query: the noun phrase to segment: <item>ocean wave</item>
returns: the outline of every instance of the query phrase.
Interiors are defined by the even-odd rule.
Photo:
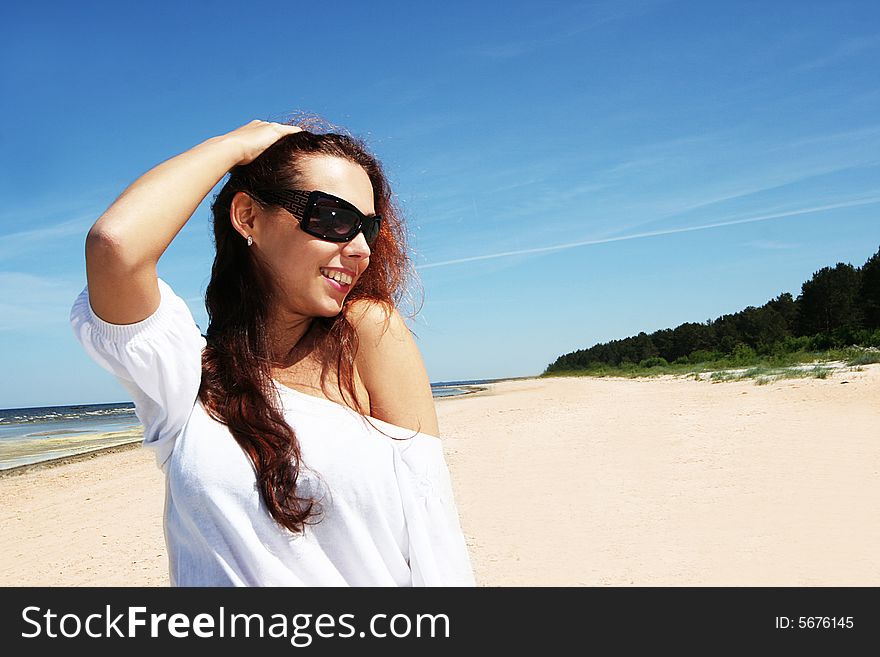
[[[30,414],[18,413],[14,415],[0,416],[0,425],[43,423],[57,421],[69,421],[82,419],[136,417],[134,408],[110,408],[108,409],[98,409],[75,411],[42,411]]]

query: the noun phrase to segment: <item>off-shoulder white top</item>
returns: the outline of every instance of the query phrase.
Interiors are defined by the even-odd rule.
[[[157,462],[166,474],[165,529],[171,584],[183,586],[473,586],[474,579],[439,438],[360,415],[348,407],[276,384],[281,406],[300,443],[302,462],[298,493],[319,499],[321,514],[298,535],[275,523],[261,499],[252,463],[225,426],[209,417],[198,398],[204,340],[185,302],[160,279],[161,304],[153,315],[133,325],[113,325],[98,318],[90,307],[87,287],[76,299],[69,318],[76,337],[96,362],[114,374],[129,391],[144,429],[144,444],[156,451]]]

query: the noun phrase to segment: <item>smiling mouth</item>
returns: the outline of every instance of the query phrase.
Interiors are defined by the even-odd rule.
[[[322,276],[344,289],[348,289],[352,285],[353,278],[347,274],[338,271],[326,270],[322,268],[320,270]]]

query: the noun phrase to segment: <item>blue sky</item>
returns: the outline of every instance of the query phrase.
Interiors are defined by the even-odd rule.
[[[431,381],[537,375],[560,354],[611,339],[719,316],[793,292],[817,269],[841,261],[861,265],[880,245],[880,6],[876,2],[499,2],[31,3],[0,9],[0,150],[0,363],[0,408],[126,400],[124,389],[85,355],[66,324],[70,306],[85,283],[83,244],[89,226],[134,178],[179,152],[255,118],[277,120],[295,111],[312,111],[364,138],[385,164],[407,218],[426,301],[412,323]],[[206,200],[160,261],[159,273],[187,300],[199,324],[206,326],[202,298],[213,260]]]

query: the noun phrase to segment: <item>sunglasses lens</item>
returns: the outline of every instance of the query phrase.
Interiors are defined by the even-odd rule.
[[[369,245],[372,245],[375,241],[378,235],[381,221],[379,217],[370,217],[365,223],[363,230],[365,239]]]
[[[312,233],[333,241],[347,241],[352,239],[357,235],[358,227],[362,218],[361,214],[346,207],[333,199],[327,198],[321,198],[317,202],[309,216],[308,227]],[[380,224],[380,217],[364,217],[362,232],[368,244],[372,245],[378,235]]]
[[[352,233],[359,222],[359,215],[347,208],[342,207],[331,199],[322,199],[314,208],[309,221],[309,227],[323,236],[329,239],[343,240],[353,237]]]

